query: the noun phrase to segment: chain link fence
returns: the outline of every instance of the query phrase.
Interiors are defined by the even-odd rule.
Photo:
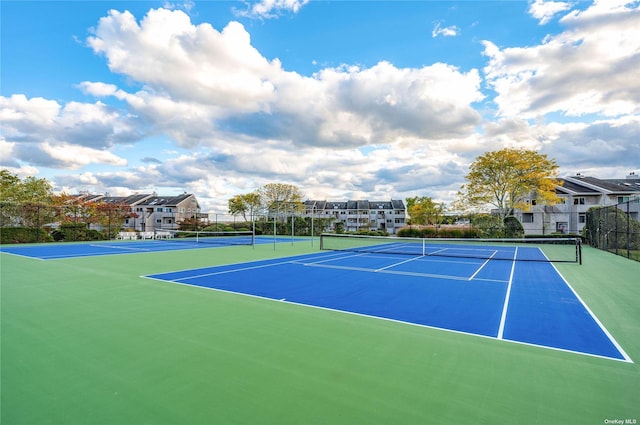
[[[124,221],[129,213],[129,207],[121,205],[97,205],[90,207],[74,204],[58,206],[30,203],[26,204],[0,203],[0,244],[64,241],[85,241],[113,239],[120,230]]]
[[[636,198],[626,202],[602,208],[592,208],[587,212],[586,223],[584,230],[584,236],[587,243],[596,248],[614,253],[636,261],[640,261],[640,198]]]
[[[180,220],[174,215],[163,213],[171,224],[167,226],[160,224],[152,228],[149,222],[142,226],[143,219],[127,205],[101,204],[87,205],[80,204],[58,205],[0,203],[0,243],[5,244],[65,241],[83,241],[106,240],[122,238],[123,234],[128,235],[127,239],[135,239],[143,233],[152,233],[156,230],[242,231],[254,231],[258,235],[305,236],[316,235],[331,228],[334,220],[302,214],[292,211],[281,211],[275,214],[256,214],[252,217],[246,216],[215,213],[199,213],[191,219]]]

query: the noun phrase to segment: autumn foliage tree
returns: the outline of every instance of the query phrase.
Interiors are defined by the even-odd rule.
[[[250,193],[236,195],[228,200],[228,207],[229,213],[235,216],[242,216],[245,222],[249,222],[250,220],[261,207],[261,198],[259,192],[252,192]]]
[[[261,187],[258,191],[263,207],[270,212],[281,212],[292,206],[296,209],[299,210],[302,205],[303,194],[297,186],[291,184],[279,183],[270,183]]]
[[[424,197],[426,196],[419,197],[419,196],[406,198],[407,210],[408,213],[411,218],[411,224],[416,225],[433,225],[438,224],[439,217],[440,219],[444,211],[444,205],[433,201],[431,197]]]
[[[531,206],[527,201],[531,196],[540,204],[552,205],[559,201],[554,189],[561,184],[558,180],[558,166],[555,160],[531,150],[508,148],[496,151],[488,152],[478,157],[470,166],[470,171],[465,177],[466,182],[460,189],[456,203],[458,207],[462,206],[471,209],[491,205],[496,207],[499,217],[499,222],[502,226],[506,217],[513,214],[515,209],[528,210]]]

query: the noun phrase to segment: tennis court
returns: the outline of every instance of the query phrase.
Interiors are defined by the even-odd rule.
[[[448,245],[444,242],[430,246],[430,255],[423,255],[423,244],[418,254],[397,254],[415,249],[416,242],[409,242],[409,248],[400,242],[387,243],[386,239],[358,238],[354,247],[351,237],[338,241],[340,250],[289,258],[187,270],[146,276],[153,279],[212,289],[227,291],[292,303],[392,320],[481,336],[626,361],[632,361],[551,263],[547,262],[543,252],[538,247],[502,247],[473,244]]]
[[[281,243],[290,242],[286,238],[257,237],[250,232],[195,232],[181,232],[186,235],[179,237],[174,237],[175,231],[170,238],[164,235],[163,237],[137,240],[125,240],[101,241],[81,243],[72,243],[52,244],[0,246],[0,252],[45,260],[52,260],[68,258],[144,253],[232,246]]]
[[[640,263],[584,246],[581,266],[570,246],[553,246],[541,250],[493,246],[421,246],[407,255],[398,245],[384,247],[373,241],[352,245],[337,239],[320,251],[318,240],[257,238],[254,245],[198,245],[170,242],[177,249],[116,251],[117,255],[72,255],[72,243],[1,247],[0,261],[2,357],[0,421],[4,424],[204,424],[213,423],[236,424],[412,424],[437,422],[487,424],[600,423],[640,419],[639,367],[640,349]],[[109,245],[159,244],[163,241],[110,241]]]

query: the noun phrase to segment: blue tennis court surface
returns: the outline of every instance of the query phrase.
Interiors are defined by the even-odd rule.
[[[449,258],[415,255],[381,254],[342,252],[321,252],[315,254],[151,275],[145,277],[166,281],[380,318],[475,335],[630,362],[631,360],[551,263],[467,258]]]
[[[0,251],[16,255],[45,260],[96,256],[143,253],[191,249],[197,249],[251,244],[248,242],[239,243],[233,240],[226,242],[224,240],[216,241],[197,242],[187,239],[182,240],[178,239],[169,240],[165,239],[158,239],[154,240],[122,241],[102,241],[82,243],[66,243],[30,245],[23,245],[1,246]],[[274,243],[273,237],[255,237],[255,244],[269,244]],[[290,242],[290,239],[280,238],[275,241],[281,243]]]

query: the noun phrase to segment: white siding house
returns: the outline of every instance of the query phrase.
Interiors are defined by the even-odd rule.
[[[640,195],[640,176],[632,172],[624,179],[601,179],[579,175],[560,179],[563,185],[556,187],[556,192],[561,201],[553,206],[538,205],[534,195],[529,200],[531,206],[528,211],[517,210],[514,215],[522,224],[526,234],[537,234],[544,235],[554,233],[561,233],[580,234],[586,223],[586,212],[593,207],[601,207],[615,205],[629,200]],[[629,211],[633,215],[638,218],[638,211]]]

